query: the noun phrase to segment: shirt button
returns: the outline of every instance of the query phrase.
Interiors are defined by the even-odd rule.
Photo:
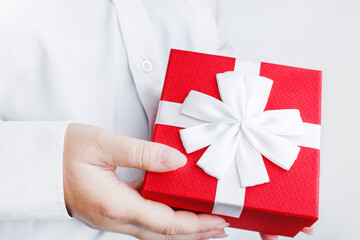
[[[152,63],[149,61],[146,60],[142,62],[142,67],[145,72],[149,72],[152,71],[153,67]]]

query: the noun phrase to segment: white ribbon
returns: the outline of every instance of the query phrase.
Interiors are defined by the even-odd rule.
[[[269,178],[261,154],[282,168],[289,170],[296,159],[300,150],[296,144],[281,136],[299,136],[303,134],[303,125],[299,110],[292,109],[264,111],[271,89],[273,81],[267,78],[258,76],[245,76],[238,72],[232,72],[217,74],[217,82],[222,101],[199,92],[191,91],[182,105],[180,112],[184,115],[206,122],[192,127],[180,130],[180,135],[184,146],[187,153],[191,153],[205,147],[209,146],[197,163],[206,173],[221,180],[228,170],[232,161],[236,162],[239,180],[242,187],[252,186],[268,182]]]
[[[206,172],[218,178],[216,194],[212,213],[227,216],[238,218],[242,212],[245,196],[245,186],[250,186],[270,181],[267,174],[261,155],[262,154],[279,166],[285,169],[289,169],[297,157],[299,150],[299,146],[320,149],[320,125],[302,122],[299,111],[295,109],[263,111],[268,99],[272,84],[272,80],[259,76],[261,63],[245,61],[236,59],[234,68],[235,72],[222,73],[217,76],[219,91],[223,102],[202,93],[191,91],[183,104],[165,101],[160,101],[156,123],[184,128],[180,132],[184,146],[189,153],[207,146],[209,147],[198,163]]]

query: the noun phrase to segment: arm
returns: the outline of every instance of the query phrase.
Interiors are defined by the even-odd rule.
[[[170,171],[178,168],[186,164],[186,159],[180,152],[164,145],[135,139],[114,134],[97,128],[79,124],[69,124],[65,122],[10,122],[0,122],[0,189],[1,193],[0,212],[0,220],[19,219],[69,219],[68,213],[89,226],[100,230],[124,233],[143,239],[200,239],[224,236],[224,229],[227,225],[222,218],[206,214],[196,214],[185,211],[175,211],[163,204],[143,199],[139,192],[141,188],[143,179],[130,183],[125,183],[118,180],[115,173],[116,166],[140,168],[151,171],[160,172]]]

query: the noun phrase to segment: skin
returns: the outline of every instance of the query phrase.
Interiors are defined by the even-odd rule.
[[[67,209],[71,216],[78,219],[90,227],[105,231],[117,232],[131,235],[140,239],[155,240],[169,239],[174,240],[192,240],[227,237],[224,230],[228,225],[221,217],[205,214],[197,214],[187,211],[175,211],[171,208],[163,204],[142,198],[140,192],[143,182],[143,178],[130,183],[119,181],[115,172],[116,167],[130,167],[155,172],[165,172],[174,170],[186,164],[186,157],[178,151],[162,144],[145,141],[118,135],[87,125],[73,123],[68,126],[65,137],[63,162],[64,192]],[[278,237],[260,233],[262,240],[274,240]]]

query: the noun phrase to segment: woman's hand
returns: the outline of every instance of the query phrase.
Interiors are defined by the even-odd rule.
[[[90,227],[106,231],[125,233],[141,239],[201,239],[226,237],[224,230],[228,225],[223,218],[206,214],[197,214],[186,211],[174,211],[169,207],[160,203],[144,199],[139,193],[142,183],[141,179],[131,183],[126,183],[119,181],[115,173],[116,166],[137,168],[155,172],[161,172],[172,171],[186,164],[186,157],[176,150],[161,144],[144,141],[118,135],[90,126],[79,124],[69,124],[65,138],[63,168],[64,166],[64,183],[65,201],[69,214],[78,219]]]

